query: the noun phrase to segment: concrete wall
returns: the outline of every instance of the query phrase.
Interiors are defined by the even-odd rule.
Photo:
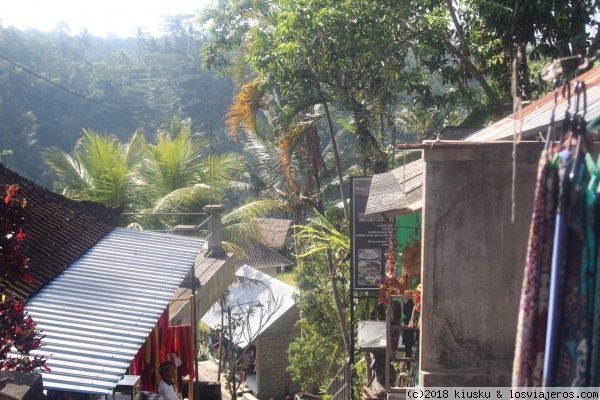
[[[426,163],[423,218],[424,224],[422,277],[423,287],[420,355],[421,385],[425,387],[444,386],[510,386],[520,294],[532,210],[537,168],[541,147],[540,143],[523,143],[518,148],[516,171],[515,222],[511,223],[512,147],[511,143],[474,144],[458,147],[423,150]]]
[[[286,369],[289,364],[287,350],[294,337],[293,333],[294,327],[299,319],[299,312],[298,307],[294,306],[276,321],[265,331],[261,334],[256,342],[257,354],[257,397],[262,400],[273,398],[277,400],[281,400],[286,396],[293,397],[300,389],[300,385],[293,383],[289,374]]]
[[[259,271],[271,277],[276,278],[279,268],[275,267],[270,267],[268,268],[260,268]]]
[[[229,255],[221,259],[208,258],[201,262],[197,269],[198,273],[197,277],[199,278],[202,285],[197,295],[196,316],[199,321],[220,297],[223,293],[235,280],[235,261],[233,256]]]
[[[38,373],[12,372],[0,372],[0,399],[7,400],[36,400],[45,398],[43,391],[43,387],[42,376]]]
[[[233,282],[235,278],[235,261],[233,256],[230,254],[221,258],[207,258],[205,260],[201,254],[197,260],[195,271],[196,276],[200,281],[201,287],[197,290],[196,301],[196,318],[198,322]],[[180,288],[173,297],[174,301],[170,304],[170,320],[172,325],[190,324],[191,316],[189,306],[189,301],[179,301],[178,299],[188,300],[192,290]]]

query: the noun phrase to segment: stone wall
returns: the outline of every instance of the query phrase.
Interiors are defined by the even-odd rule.
[[[262,400],[266,400],[273,398],[276,400],[282,400],[288,395],[291,397],[300,390],[300,385],[292,382],[291,378],[286,369],[289,364],[287,352],[288,347],[294,337],[293,333],[294,327],[299,319],[299,311],[297,307],[293,306],[282,316],[269,327],[266,331],[262,332],[258,339],[256,344],[258,361],[257,362],[257,384],[258,390],[257,397]]]
[[[513,163],[512,158],[512,142],[481,144],[423,150],[426,164],[423,217],[424,221],[422,275],[423,287],[420,355],[421,385],[425,387],[444,386],[510,386],[520,294],[530,225],[538,162],[543,143],[522,143],[517,150],[515,193],[515,220],[511,221]]]
[[[44,399],[42,376],[38,373],[12,372],[0,372],[0,399],[13,400],[39,400]]]

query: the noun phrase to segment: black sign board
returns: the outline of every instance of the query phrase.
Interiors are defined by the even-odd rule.
[[[378,290],[385,272],[385,252],[389,245],[389,224],[380,213],[367,215],[365,211],[370,190],[371,177],[353,177],[350,182],[352,213],[351,248],[352,254],[352,288],[356,291],[373,291]]]

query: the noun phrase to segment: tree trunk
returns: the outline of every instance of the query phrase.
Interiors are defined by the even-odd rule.
[[[332,290],[339,324],[344,342],[347,357],[351,357],[352,351],[348,334],[344,310],[342,306],[336,278],[334,272],[331,250],[327,249],[327,258],[328,270],[331,277]],[[350,235],[350,218],[343,177],[336,141],[330,114],[327,103],[324,100],[323,104],[326,114],[328,125],[328,129],[334,155],[334,160],[340,188],[341,197],[344,209],[344,215],[347,235]]]
[[[443,42],[446,48],[451,54],[460,59],[464,66],[478,82],[484,91],[490,102],[494,113],[499,116],[503,113],[503,108],[499,98],[487,82],[483,75],[472,62],[470,59],[469,54],[465,54],[462,50],[458,48],[442,33],[438,32],[434,32]],[[452,0],[446,0],[446,4],[458,38],[461,43],[464,41],[464,33],[462,25],[457,17],[453,2]]]
[[[520,76],[520,84],[522,91],[521,95],[522,95],[523,100],[531,100],[531,90],[529,69],[526,50],[526,43],[520,43],[516,46],[518,50],[517,57],[519,64],[518,72]]]
[[[461,50],[454,46],[451,40],[438,32],[436,32],[442,40],[446,48],[451,54],[460,59],[463,65],[481,86],[489,101],[493,112],[496,116],[500,116],[504,113],[504,108],[499,98],[488,83],[483,75],[472,62],[468,55],[464,54]]]
[[[338,320],[344,342],[347,357],[351,359],[352,351],[350,340],[346,324],[345,312],[342,306],[339,292],[337,284],[337,279],[335,276],[335,272],[333,267],[332,254],[330,249],[327,249],[327,261],[329,273],[331,281],[333,294],[334,298]]]
[[[340,188],[340,192],[343,206],[344,210],[344,217],[346,224],[346,234],[349,235],[350,233],[349,228],[350,230],[350,215],[349,211],[348,204],[345,192],[345,186],[340,162],[339,157],[335,135],[333,130],[333,126],[328,106],[326,101],[323,101],[323,105],[325,110],[328,126],[329,134],[334,156],[334,161],[338,180]]]

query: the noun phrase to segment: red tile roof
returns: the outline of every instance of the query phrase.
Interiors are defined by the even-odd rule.
[[[13,293],[19,298],[24,299],[29,298],[59,274],[109,232],[117,225],[122,208],[108,208],[100,204],[89,202],[81,202],[70,200],[61,195],[52,192],[26,179],[0,164],[0,193],[4,198],[6,185],[18,184],[21,188],[21,193],[27,200],[23,230],[27,237],[25,254],[29,259],[29,272],[35,280],[31,284],[21,280],[0,284],[0,291]]]

